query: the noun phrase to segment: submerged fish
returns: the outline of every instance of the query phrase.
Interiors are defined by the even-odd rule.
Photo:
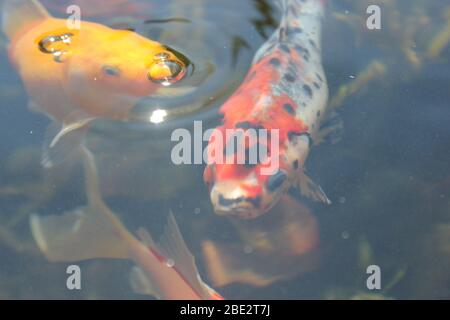
[[[318,266],[320,258],[318,224],[313,212],[306,206],[288,195],[284,195],[282,200],[271,210],[276,210],[276,214],[268,214],[257,220],[232,220],[233,224],[236,228],[239,236],[225,242],[208,240],[202,243],[203,254],[209,279],[214,287],[221,287],[235,283],[241,283],[258,287],[267,286],[275,282],[292,278],[311,271]]]
[[[67,20],[53,18],[37,0],[4,0],[2,11],[2,30],[9,39],[9,58],[20,75],[32,101],[30,105],[33,109],[46,114],[57,123],[48,132],[48,139],[44,146],[43,165],[50,166],[64,159],[76,145],[81,143],[82,134],[88,123],[97,118],[104,118],[118,120],[129,120],[130,113],[140,99],[153,93],[159,89],[182,78],[185,74],[187,61],[182,55],[163,45],[128,30],[115,30],[96,23],[81,21],[80,29],[74,29]]]
[[[169,214],[168,224],[158,245],[144,229],[139,230],[140,240],[130,233],[105,203],[100,194],[95,160],[89,151],[82,147],[85,172],[86,191],[88,199],[88,206],[68,212],[61,216],[32,216],[30,222],[32,233],[39,247],[49,260],[55,262],[69,262],[97,258],[131,259],[138,265],[132,269],[131,278],[132,285],[137,292],[154,296],[161,299],[188,300],[209,299],[222,300],[221,296],[202,281],[196,268],[194,259],[183,239],[172,213]]]
[[[327,114],[328,87],[321,61],[321,22],[324,12],[325,0],[281,0],[283,15],[280,25],[272,36],[257,52],[248,75],[240,87],[225,103],[220,110],[223,115],[223,125],[217,129],[223,132],[228,129],[256,129],[279,130],[279,137],[278,141],[279,153],[270,155],[278,158],[279,167],[268,174],[262,174],[260,170],[269,166],[265,163],[238,164],[234,163],[212,163],[207,166],[203,176],[210,189],[210,196],[216,213],[246,219],[258,217],[272,208],[291,187],[298,187],[302,194],[316,200],[326,203],[330,201],[319,186],[312,182],[305,173],[304,164],[312,145],[319,140],[319,129]],[[215,139],[210,139],[208,148],[215,148]],[[268,153],[271,154],[272,141],[267,144]],[[225,141],[222,145],[227,146],[229,141]]]

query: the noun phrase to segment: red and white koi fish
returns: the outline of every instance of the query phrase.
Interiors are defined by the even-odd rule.
[[[99,258],[129,259],[135,262],[137,266],[132,269],[131,278],[131,284],[137,292],[154,296],[161,299],[180,300],[197,300],[204,299],[223,300],[221,296],[202,281],[197,270],[194,259],[183,239],[172,213],[169,214],[168,223],[159,244],[155,243],[144,229],[140,229],[138,233],[142,240],[138,240],[121,222],[105,203],[100,195],[95,160],[88,150],[82,147],[84,165],[85,169],[86,190],[89,203],[87,207],[68,212],[61,216],[49,216],[41,217],[37,215],[33,215],[30,220],[32,233],[41,251],[46,255],[47,259],[53,262],[68,262]]]
[[[282,21],[273,35],[257,52],[250,70],[242,85],[225,103],[220,110],[223,115],[223,125],[217,129],[223,132],[228,129],[256,129],[278,130],[279,136],[278,140],[279,154],[271,154],[272,140],[266,147],[271,157],[277,157],[279,165],[271,174],[261,174],[261,169],[268,169],[269,164],[260,162],[256,164],[216,163],[208,164],[204,173],[204,178],[210,189],[211,200],[217,214],[247,219],[258,217],[272,208],[291,187],[298,187],[304,196],[326,203],[330,201],[319,186],[305,175],[304,165],[310,149],[319,137],[319,129],[327,114],[328,87],[321,61],[321,21],[324,14],[325,0],[281,0],[283,14]],[[215,149],[215,139],[211,138],[208,147]],[[227,145],[228,141],[222,144]]]

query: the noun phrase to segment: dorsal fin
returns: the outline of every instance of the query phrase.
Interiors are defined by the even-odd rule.
[[[26,25],[35,24],[51,17],[48,11],[36,0],[3,0],[2,11],[2,30],[9,39],[13,39],[20,30],[25,28]]]

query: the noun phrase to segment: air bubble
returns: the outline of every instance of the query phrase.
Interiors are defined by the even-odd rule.
[[[53,57],[55,62],[62,63],[66,61],[69,55],[67,51],[59,51],[61,52],[57,52],[53,53]]]
[[[167,259],[166,262],[166,266],[170,268],[173,268],[175,265],[175,261],[172,259]]]
[[[71,43],[71,38],[73,34],[68,33],[66,34],[59,35],[53,36],[48,36],[42,39],[39,43],[39,48],[41,52],[48,54],[53,54],[57,52],[65,51],[67,48]]]
[[[71,38],[74,34],[68,33],[66,34],[58,35],[54,35],[48,36],[42,39],[39,43],[39,50],[44,53],[53,55],[54,61],[60,63],[64,62],[68,56],[68,49],[71,43]]]
[[[154,81],[153,82],[161,84],[165,86],[168,86],[178,81],[183,77],[185,72],[185,68],[175,61],[169,60],[162,60],[154,63],[150,68],[148,75],[150,80]]]
[[[343,231],[341,234],[342,239],[347,240],[350,238],[350,233],[347,231]]]
[[[246,245],[244,248],[244,253],[249,254],[253,253],[253,249],[250,245]]]

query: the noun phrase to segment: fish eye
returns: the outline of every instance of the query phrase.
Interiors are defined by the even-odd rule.
[[[105,65],[102,67],[102,71],[105,75],[115,77],[120,75],[120,71],[118,67],[110,65]]]

